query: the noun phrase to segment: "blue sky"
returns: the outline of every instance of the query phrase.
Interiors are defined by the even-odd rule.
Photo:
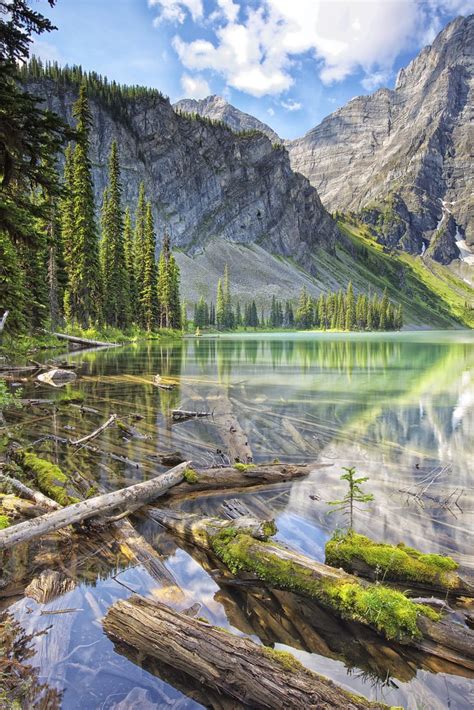
[[[173,101],[183,97],[200,98],[210,94],[221,94],[231,103],[272,126],[284,138],[300,136],[354,96],[371,92],[382,86],[392,87],[399,68],[405,65],[455,16],[474,12],[474,0],[58,0],[53,10],[41,0],[42,11],[52,19],[59,31],[37,38],[33,52],[45,59],[57,60],[61,64],[78,64],[121,82],[157,87]]]

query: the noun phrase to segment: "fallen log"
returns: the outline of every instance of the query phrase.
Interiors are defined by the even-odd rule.
[[[0,483],[6,483],[17,491],[23,497],[34,502],[48,510],[59,510],[61,507],[58,503],[42,493],[34,490],[15,478],[2,473],[0,473]]]
[[[237,464],[233,466],[209,468],[196,470],[194,476],[192,481],[183,483],[176,488],[170,489],[167,494],[166,500],[176,501],[183,498],[194,497],[203,494],[224,491],[229,492],[233,489],[238,489],[282,483],[307,476],[312,470],[324,466],[319,464],[303,464],[299,465],[287,464],[264,464]]]
[[[15,525],[0,531],[0,550],[4,549],[69,525],[81,522],[92,517],[110,514],[119,509],[132,511],[151,501],[173,486],[181,482],[184,478],[184,473],[188,466],[188,461],[177,466],[166,473],[154,478],[111,493],[106,493],[46,514],[29,521]]]
[[[262,539],[261,530],[268,536],[274,534],[270,520],[257,527],[258,521],[244,517],[231,521],[176,511],[153,508],[149,513],[157,522],[185,540],[215,554],[233,574],[247,573],[272,588],[291,591],[314,600],[341,618],[361,623],[373,629],[389,640],[411,646],[469,669],[474,669],[474,633],[462,619],[450,611],[438,613],[427,605],[417,604],[400,592],[380,584],[376,585],[319,562],[270,540]],[[255,528],[260,535],[252,535]]]
[[[95,438],[100,435],[103,431],[113,424],[117,419],[117,414],[112,414],[106,422],[89,434],[79,439],[70,441],[71,445],[76,446],[83,444]]]
[[[105,342],[74,336],[69,335],[56,332],[54,332],[51,334],[60,339],[63,339],[70,342],[75,343],[91,346],[102,347],[118,347],[122,344],[119,343]]]
[[[474,574],[468,570],[460,570],[458,564],[449,557],[431,554],[426,554],[402,544],[394,545],[376,542],[367,537],[353,532],[342,535],[334,536],[326,545],[326,563],[332,566],[341,567],[346,571],[373,581],[382,580],[402,584],[405,588],[426,591],[455,597],[459,596],[474,597]]]
[[[108,611],[103,623],[106,633],[113,639],[138,649],[141,653],[163,661],[213,689],[222,692],[247,706],[271,710],[277,707],[299,710],[310,708],[326,709],[343,707],[347,710],[360,710],[370,707],[379,709],[383,706],[345,692],[330,681],[307,670],[290,654],[259,646],[251,640],[228,633],[204,622],[179,613],[160,603],[135,595],[128,600],[117,601]]]

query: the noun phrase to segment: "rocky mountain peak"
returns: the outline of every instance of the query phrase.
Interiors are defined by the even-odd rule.
[[[259,131],[265,135],[273,142],[281,142],[281,140],[276,132],[267,125],[255,117],[240,110],[226,101],[222,96],[212,95],[200,100],[192,99],[183,99],[173,104],[173,109],[186,113],[195,113],[203,117],[224,122],[234,131],[238,132],[243,131],[255,130]]]

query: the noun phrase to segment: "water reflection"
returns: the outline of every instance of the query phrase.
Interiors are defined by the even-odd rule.
[[[32,408],[8,413],[8,423],[32,441],[50,433],[60,437],[87,434],[111,413],[144,417],[134,423],[141,439],[110,428],[99,438],[97,452],[73,451],[58,442],[44,441],[39,447],[67,470],[111,490],[162,471],[159,454],[177,450],[201,464],[209,461],[222,444],[217,417],[173,424],[169,412],[174,408],[213,410],[215,400],[223,395],[248,436],[256,460],[316,461],[332,465],[317,470],[307,479],[257,495],[247,492],[242,497],[255,513],[276,516],[280,539],[322,560],[326,540],[341,521],[328,513],[327,501],[341,496],[341,466],[352,465],[370,478],[369,487],[376,497],[373,509],[357,516],[358,529],[380,539],[406,542],[427,551],[450,553],[465,564],[472,564],[474,496],[470,472],[474,458],[474,341],[471,334],[416,334],[365,336],[311,336],[200,338],[165,344],[156,342],[70,356],[84,365],[75,387],[84,394],[86,405],[99,411],[99,416],[71,407]],[[215,623],[278,646],[291,648],[308,666],[365,695],[412,708],[468,708],[468,679],[456,677],[457,669],[383,645],[356,627],[329,619],[324,612],[287,594],[236,588],[221,583],[215,560],[182,546],[150,521],[142,523],[141,532],[160,550],[183,591],[187,603],[200,602],[203,616]],[[35,640],[37,655],[28,661],[40,671],[38,681],[63,694],[62,708],[112,707],[126,699],[166,706],[182,697],[183,707],[199,707],[204,699],[189,681],[145,659],[142,671],[124,648],[115,648],[102,634],[100,618],[110,604],[134,590],[163,599],[164,593],[142,567],[131,567],[111,546],[104,551],[64,549],[46,540],[37,545],[19,549],[1,565],[0,601],[29,634],[47,626],[41,606],[22,596],[29,578],[47,567],[74,569],[77,587],[51,604],[77,608],[69,625],[55,616],[55,623],[70,635],[57,656],[47,634]],[[187,505],[194,511],[218,512],[223,499],[212,495]],[[42,385],[24,394],[57,400],[60,394]],[[459,509],[441,505],[453,490],[459,491]],[[157,373],[175,388],[161,391],[152,384]],[[419,503],[409,493],[427,487]]]

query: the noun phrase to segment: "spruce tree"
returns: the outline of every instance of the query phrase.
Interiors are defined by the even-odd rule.
[[[160,254],[158,272],[158,296],[160,316],[160,327],[180,329],[181,325],[181,311],[179,291],[179,281],[180,279],[179,268],[172,253],[170,247],[170,241],[168,233],[165,231],[161,253]]]
[[[71,143],[68,143],[64,154],[65,160],[64,167],[63,188],[63,192],[60,204],[60,215],[61,227],[62,249],[64,258],[66,273],[69,279],[71,264],[71,258],[74,240],[74,151]]]
[[[81,85],[78,99],[73,108],[73,114],[77,120],[78,139],[74,151],[74,167],[73,188],[74,240],[71,246],[69,277],[67,292],[67,303],[71,319],[86,327],[92,322],[100,321],[102,313],[102,284],[97,231],[94,210],[94,199],[91,166],[89,158],[89,137],[92,121],[85,86]]]
[[[143,283],[144,271],[144,260],[143,260],[145,244],[146,208],[147,210],[144,182],[140,184],[135,216],[134,250],[135,266],[135,276],[138,292],[140,292],[141,284]]]
[[[225,329],[225,314],[226,316],[224,292],[223,288],[222,281],[223,280],[219,279],[217,287],[216,306],[215,319],[216,317],[216,325],[219,330]]]
[[[345,329],[349,331],[355,330],[354,329],[356,321],[355,302],[353,288],[351,280],[348,285],[345,300]]]
[[[120,172],[118,150],[115,139],[111,146],[109,161],[109,180],[106,195],[103,206],[102,218],[101,262],[102,268],[104,293],[103,302],[103,315],[106,323],[123,329],[129,326],[131,317],[130,306],[130,284],[126,261],[124,243],[124,227],[121,200],[122,188],[120,178]]]
[[[127,207],[124,216],[124,234],[123,238],[124,246],[125,265],[128,277],[130,298],[130,315],[132,321],[136,321],[138,317],[138,290],[135,269],[135,262],[134,235],[131,214],[129,207]]]
[[[142,252],[143,264],[143,279],[139,284],[140,288],[139,299],[139,317],[140,325],[148,331],[152,331],[157,326],[157,313],[158,309],[157,298],[157,283],[155,253],[156,249],[156,240],[151,205],[148,201],[146,205],[144,233]]]
[[[234,316],[232,306],[230,291],[230,286],[229,271],[227,263],[224,269],[223,289],[224,307],[224,312],[223,321],[225,329],[233,329],[234,325]]]

